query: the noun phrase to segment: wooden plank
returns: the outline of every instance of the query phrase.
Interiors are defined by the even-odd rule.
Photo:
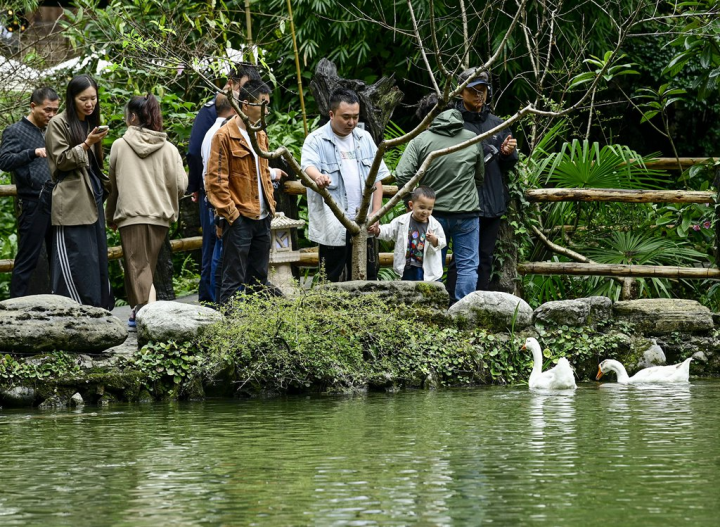
[[[669,266],[607,264],[589,264],[570,262],[566,263],[548,262],[527,262],[518,264],[517,269],[519,274],[561,275],[584,276],[609,276],[632,277],[667,278],[678,279],[720,279],[720,269],[714,268],[696,268]]]
[[[659,170],[678,170],[678,160],[682,167],[683,171],[695,165],[708,163],[716,161],[716,158],[706,158],[686,157],[674,158],[671,157],[667,158],[658,158],[654,160],[646,162],[646,167]]]
[[[0,197],[13,197],[17,195],[16,185],[0,185]]]
[[[715,203],[716,192],[709,192],[672,190],[635,190],[613,189],[578,189],[556,188],[554,189],[533,189],[524,191],[526,199],[531,202],[616,202],[639,203]]]
[[[200,249],[202,245],[202,236],[198,236],[196,237],[170,240],[171,248],[173,252],[182,252],[196,250]],[[123,257],[122,247],[108,247],[108,260],[116,260]],[[0,273],[12,272],[14,265],[14,260],[10,259],[0,260]]]

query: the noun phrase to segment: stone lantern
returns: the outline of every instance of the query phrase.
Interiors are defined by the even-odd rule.
[[[301,220],[296,220],[286,217],[283,212],[277,212],[274,217],[271,223],[270,275],[269,278],[272,283],[281,290],[284,294],[289,295],[294,292],[294,286],[292,271],[292,263],[300,261],[300,253],[292,250],[292,236],[293,230],[304,226],[305,221]]]

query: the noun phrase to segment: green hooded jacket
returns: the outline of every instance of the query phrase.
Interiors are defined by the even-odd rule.
[[[434,159],[421,179],[419,185],[429,186],[437,195],[433,213],[439,215],[478,215],[479,211],[478,187],[482,185],[484,174],[484,156],[482,146],[479,142],[459,151]],[[445,111],[437,116],[427,131],[423,132],[408,144],[396,169],[395,177],[400,189],[416,174],[426,158],[431,152],[453,146],[477,136],[473,132],[465,129],[462,114],[455,109]]]

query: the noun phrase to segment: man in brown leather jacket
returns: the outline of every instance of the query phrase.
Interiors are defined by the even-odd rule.
[[[226,304],[236,292],[245,290],[249,286],[265,286],[267,282],[271,241],[270,225],[275,209],[272,182],[286,175],[282,170],[269,168],[267,159],[258,156],[254,150],[245,124],[240,116],[235,116],[214,135],[205,180],[206,192],[209,200],[217,212],[223,240],[222,271],[222,281],[219,303]],[[250,122],[257,123],[261,118],[264,102],[266,111],[271,89],[261,80],[248,81],[241,89],[239,96],[242,112],[249,117]],[[264,130],[256,134],[258,146],[263,150],[268,149],[268,141]]]

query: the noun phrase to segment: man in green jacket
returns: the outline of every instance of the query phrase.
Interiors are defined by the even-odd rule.
[[[482,145],[478,143],[453,153],[434,159],[418,183],[432,188],[437,195],[433,215],[442,226],[449,245],[451,239],[458,272],[455,296],[450,302],[459,300],[475,290],[477,279],[479,232],[479,203],[477,187],[482,184],[484,173],[484,159]],[[432,152],[453,146],[475,137],[474,133],[465,129],[461,113],[456,110],[446,110],[437,116],[428,129],[410,142],[406,148],[396,170],[395,177],[399,186],[404,186],[416,173],[428,155]],[[431,96],[422,100],[416,114],[420,120],[436,105],[437,97]],[[447,252],[446,247],[443,251],[443,263]]]

